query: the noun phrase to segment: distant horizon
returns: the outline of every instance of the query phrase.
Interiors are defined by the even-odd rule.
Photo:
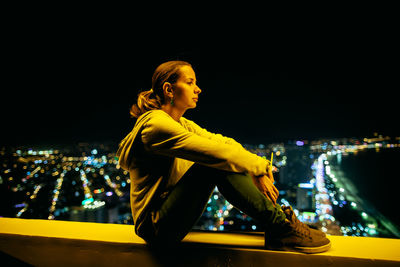
[[[51,141],[41,141],[28,143],[12,144],[1,144],[0,147],[7,147],[5,148],[18,147],[30,148],[35,147],[45,147],[70,146],[77,146],[85,144],[92,145],[114,145],[117,147],[122,140],[111,139],[105,140],[81,140],[72,142],[64,141],[57,142]],[[373,134],[370,135],[362,136],[334,137],[329,137],[307,138],[291,138],[278,140],[267,142],[239,142],[243,145],[257,146],[262,144],[263,145],[283,143],[286,144],[293,144],[297,141],[305,141],[309,142],[320,141],[328,141],[348,139],[348,140],[352,139],[361,140],[365,138],[371,138],[378,137]],[[376,133],[379,135],[377,136],[388,137],[394,142],[398,137],[400,139],[400,135],[396,135],[392,136],[379,133]],[[48,144],[52,142],[54,144]]]

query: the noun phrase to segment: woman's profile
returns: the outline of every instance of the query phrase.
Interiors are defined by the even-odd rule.
[[[209,132],[183,116],[188,109],[196,108],[202,90],[197,85],[196,75],[191,65],[183,61],[169,61],[157,66],[152,78],[152,86],[150,90],[139,93],[137,103],[132,106],[131,115],[137,119],[132,131],[121,141],[117,154],[121,168],[129,171],[131,183],[131,207],[136,233],[148,243],[157,246],[170,246],[178,243],[185,237],[202,214],[215,187],[234,206],[257,221],[265,227],[265,247],[269,249],[295,251],[307,253],[318,253],[330,249],[330,242],[323,232],[310,228],[297,219],[291,207],[280,206],[276,202],[278,195],[269,161],[248,151],[240,144],[231,138]]]

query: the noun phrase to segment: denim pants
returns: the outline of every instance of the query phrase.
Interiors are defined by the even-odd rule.
[[[249,174],[237,173],[219,170],[197,164],[194,164],[185,174],[167,195],[145,217],[143,224],[147,225],[141,228],[147,232],[140,234],[149,244],[162,245],[179,243],[188,233],[203,213],[216,185],[220,192],[229,203],[263,225],[267,228],[282,223],[286,218],[279,205],[273,203],[260,192],[253,182],[252,178]]]

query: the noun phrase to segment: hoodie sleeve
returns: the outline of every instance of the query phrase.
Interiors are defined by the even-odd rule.
[[[220,134],[218,134],[212,133],[201,127],[194,122],[185,118],[182,118],[185,122],[191,129],[196,134],[211,140],[217,141],[218,142],[236,146],[238,146],[244,149],[242,145],[232,138],[224,136]]]
[[[267,174],[268,161],[246,150],[240,145],[235,145],[228,142],[222,142],[219,137],[215,138],[210,138],[209,133],[204,132],[200,135],[195,132],[188,131],[181,125],[168,116],[163,116],[159,114],[152,116],[143,125],[141,133],[142,141],[146,149],[160,155],[182,158],[188,160],[204,165],[224,170],[235,172],[247,172],[256,175],[260,175]]]

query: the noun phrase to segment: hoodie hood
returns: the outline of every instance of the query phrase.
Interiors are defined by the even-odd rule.
[[[131,155],[131,151],[134,147],[134,144],[137,139],[137,138],[141,138],[140,132],[144,123],[149,119],[149,115],[151,111],[148,111],[140,116],[137,120],[131,132],[120,142],[119,147],[116,154],[119,159],[119,165],[125,170],[129,171],[130,168],[132,163],[130,155]]]

